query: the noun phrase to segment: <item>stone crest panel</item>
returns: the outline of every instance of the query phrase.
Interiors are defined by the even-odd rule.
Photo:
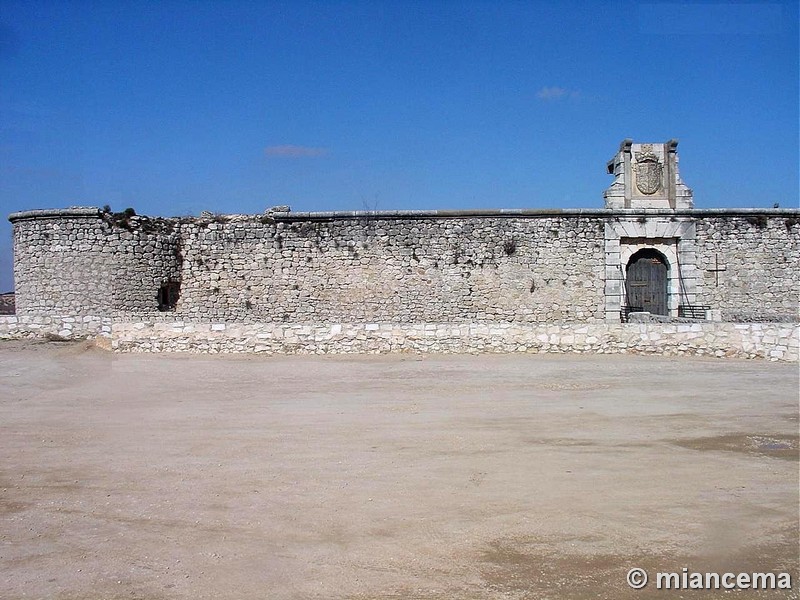
[[[636,176],[636,187],[642,194],[651,195],[662,189],[662,183],[663,165],[658,156],[654,153],[652,144],[642,144],[642,151],[636,153],[636,163],[634,166],[634,172]]]

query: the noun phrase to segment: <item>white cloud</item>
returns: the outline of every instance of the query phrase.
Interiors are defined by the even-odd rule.
[[[327,153],[327,149],[323,148],[294,145],[277,145],[265,148],[265,155],[269,157],[299,158],[323,156]]]
[[[548,87],[543,87],[536,93],[536,97],[540,100],[547,101],[558,100],[565,97],[576,98],[579,96],[580,92],[556,86]]]

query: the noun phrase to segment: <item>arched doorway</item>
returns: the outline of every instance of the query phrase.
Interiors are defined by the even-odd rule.
[[[629,311],[643,311],[661,315],[668,315],[668,272],[669,268],[666,260],[661,253],[653,249],[642,249],[631,256],[626,269],[626,284],[627,304]]]

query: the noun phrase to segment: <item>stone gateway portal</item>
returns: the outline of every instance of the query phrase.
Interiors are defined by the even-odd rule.
[[[637,252],[632,256],[627,266],[626,277],[627,305],[630,311],[642,312],[642,311],[660,315],[668,315],[668,266],[663,256],[654,249],[645,249]]]

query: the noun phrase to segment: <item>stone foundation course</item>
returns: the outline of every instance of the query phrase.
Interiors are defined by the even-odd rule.
[[[784,323],[618,323],[524,325],[507,323],[427,323],[409,324],[387,323],[248,323],[141,320],[129,321],[95,317],[0,317],[0,339],[47,338],[63,340],[93,338],[102,346],[117,352],[251,353],[268,354],[327,354],[412,352],[417,353],[578,353],[687,355],[717,357],[756,358],[797,362],[800,355],[800,325]]]
[[[798,361],[798,326],[783,324],[738,324],[724,323],[702,324],[586,324],[517,325],[506,323],[457,324],[443,323],[399,324],[391,323],[293,324],[160,323],[159,322],[114,323],[112,341],[113,350],[127,352],[244,352],[278,354],[326,354],[411,352],[434,353],[502,353],[523,352],[650,353],[666,355],[694,355],[722,357],[761,358]]]
[[[0,316],[0,340],[23,339],[37,339],[37,338],[68,341],[101,337],[110,339],[112,334],[112,318],[88,315],[74,316],[16,316]]]

